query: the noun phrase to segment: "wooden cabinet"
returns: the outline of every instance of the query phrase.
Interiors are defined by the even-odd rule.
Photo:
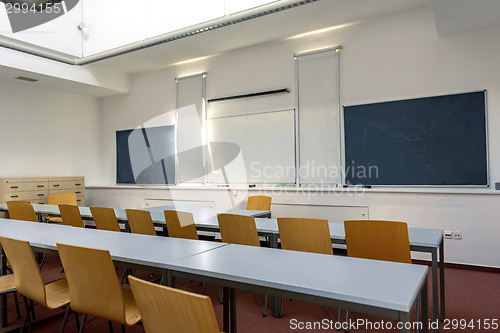
[[[20,200],[29,201],[33,203],[48,203],[48,198],[50,194],[57,193],[75,193],[77,197],[78,206],[85,206],[85,188],[84,177],[50,177],[48,178],[0,178],[0,202],[4,202],[12,200]]]

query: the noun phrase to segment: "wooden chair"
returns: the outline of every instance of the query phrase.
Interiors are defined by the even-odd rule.
[[[161,333],[165,332],[174,333],[196,332],[215,333],[219,333],[219,329],[210,298],[208,297],[176,289],[163,286],[142,280],[134,277],[130,277],[131,288],[142,318],[145,331],[149,333]]]
[[[152,235],[156,236],[157,234],[149,211],[132,209],[125,209],[129,226],[132,233],[142,234],[147,235]]]
[[[12,266],[14,272],[15,286],[18,292],[24,297],[26,314],[23,323],[22,330],[27,323],[30,332],[32,331],[31,318],[30,314],[33,309],[33,301],[49,309],[54,309],[68,305],[66,308],[65,316],[61,327],[61,331],[63,330],[70,310],[69,303],[69,296],[68,283],[66,279],[62,279],[46,284],[44,282],[35,260],[35,257],[29,242],[10,238],[0,237],[0,242]]]
[[[260,242],[256,226],[254,217],[234,214],[218,214],[218,219],[219,229],[221,234],[222,242],[236,244],[260,247]],[[264,307],[263,315],[265,318],[268,302],[268,295],[266,295]]]
[[[179,238],[199,240],[195,225],[193,216],[191,213],[179,211],[171,210],[165,210],[164,213],[168,233],[170,237]]]
[[[330,233],[328,223],[328,221],[323,219],[301,218],[278,218],[277,220],[282,249],[323,254],[333,255],[333,252]],[[282,299],[279,317],[282,317],[283,306],[283,299]]]
[[[5,274],[7,275],[0,276],[0,296],[8,294],[12,292],[15,300],[16,311],[17,313],[17,318],[21,317],[20,313],[19,302],[17,296],[15,281],[15,278],[13,274]],[[10,305],[6,304],[3,304],[2,309],[7,307]]]
[[[135,325],[141,318],[130,289],[121,287],[117,277],[109,251],[61,244],[57,244],[59,255],[65,271],[69,287],[69,297],[73,311],[84,314],[82,321],[80,332],[82,332],[85,321],[88,315],[99,317],[107,320],[111,333],[112,331],[112,322],[116,322],[122,324],[122,332],[124,329],[124,325]]]
[[[353,220],[344,222],[347,250],[348,256],[353,257],[378,260],[390,261],[404,263],[411,263],[411,255],[407,224],[403,222],[367,220]]]
[[[344,226],[346,238],[347,254],[350,257],[397,262],[411,264],[411,255],[407,224],[403,222],[368,220],[351,220],[344,222]],[[346,311],[346,321],[348,321],[348,311]],[[417,307],[418,309],[419,300],[417,300]],[[417,322],[419,313],[417,310]],[[340,318],[340,309],[338,318]]]
[[[246,209],[249,210],[259,210],[270,211],[271,209],[271,197],[265,196],[252,196],[248,197],[247,205]]]
[[[37,215],[32,206],[30,202],[26,201],[8,201],[6,202],[8,209],[10,219],[28,221],[37,222],[39,221]]]
[[[60,204],[58,205],[63,224],[71,226],[84,228],[85,226],[83,222],[82,218],[80,214],[79,207],[75,205],[67,204]]]
[[[103,230],[114,231],[121,232],[114,210],[115,209],[103,207],[90,207],[91,213],[97,228],[98,229]]]
[[[328,221],[323,219],[299,218],[279,218],[277,219],[282,249],[299,251],[333,255],[331,239],[328,223]]]
[[[57,205],[61,204],[72,205],[77,205],[77,201],[76,194],[74,193],[58,193],[54,194],[49,194],[48,200],[48,204],[51,205]],[[56,223],[63,223],[63,221],[62,217],[49,216],[45,218],[47,222]]]

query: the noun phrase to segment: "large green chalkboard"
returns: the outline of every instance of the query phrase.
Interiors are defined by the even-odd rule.
[[[344,106],[344,127],[345,159],[344,168],[346,184],[420,186],[488,186],[486,113],[485,91],[466,93],[351,106]]]

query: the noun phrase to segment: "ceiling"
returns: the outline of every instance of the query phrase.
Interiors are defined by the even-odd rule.
[[[277,42],[296,35],[330,27],[348,24],[353,22],[357,23],[424,7],[431,7],[439,37],[470,30],[484,28],[500,24],[500,1],[496,0],[353,0],[320,0],[312,3],[202,33],[107,59],[83,67],[93,69],[105,67],[119,73],[133,74],[152,71],[188,60],[221,54],[262,44]],[[120,92],[73,82],[69,85],[67,80],[46,77],[35,84],[43,87],[98,97],[114,95]],[[0,79],[10,79],[15,75],[22,75],[27,73],[11,73],[16,70],[0,66]]]
[[[101,61],[100,65],[111,67],[127,73],[139,73],[153,70],[183,61],[218,54],[265,43],[279,41],[291,36],[320,29],[349,23],[362,21],[424,7],[430,5],[430,0],[333,0],[321,0],[312,3],[225,27],[142,50]]]

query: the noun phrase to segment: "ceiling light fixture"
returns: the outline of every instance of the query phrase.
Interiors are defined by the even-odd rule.
[[[334,26],[317,30],[312,31],[305,33],[300,34],[287,38],[288,39],[293,39],[300,38],[308,36],[322,33],[330,31],[336,30],[355,25],[361,22],[357,21],[353,22]]]

